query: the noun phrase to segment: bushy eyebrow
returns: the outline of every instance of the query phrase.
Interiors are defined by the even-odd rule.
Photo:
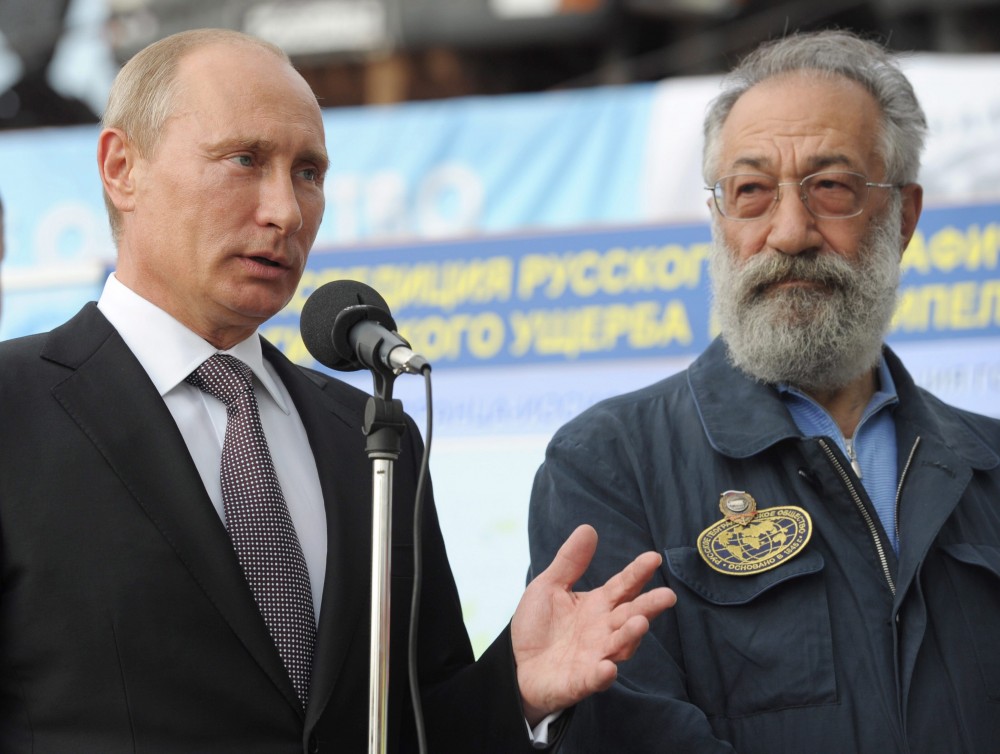
[[[833,167],[851,168],[856,170],[857,166],[854,161],[846,155],[841,153],[832,153],[834,154],[816,155],[809,159],[807,163],[809,172],[816,172]],[[735,160],[732,166],[734,168],[746,168],[761,172],[773,167],[772,159],[765,157],[742,157]]]

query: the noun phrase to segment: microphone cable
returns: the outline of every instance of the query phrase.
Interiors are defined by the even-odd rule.
[[[417,653],[419,614],[421,595],[422,575],[422,523],[426,483],[429,476],[429,459],[432,439],[433,421],[432,388],[429,368],[420,369],[425,381],[426,411],[426,425],[424,447],[417,483],[413,517],[413,583],[408,640],[408,672],[412,706],[416,725],[418,748],[419,754],[426,754],[426,737],[418,676]]]

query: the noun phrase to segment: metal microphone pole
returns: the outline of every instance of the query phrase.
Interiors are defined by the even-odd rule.
[[[401,401],[391,398],[392,383],[395,376],[390,370],[383,374],[373,369],[376,395],[368,399],[365,412],[364,432],[366,436],[366,451],[372,462],[373,483],[372,488],[372,539],[369,672],[369,754],[384,754],[387,750],[387,721],[389,666],[391,528],[393,465],[400,455],[401,437],[405,430],[404,414]]]

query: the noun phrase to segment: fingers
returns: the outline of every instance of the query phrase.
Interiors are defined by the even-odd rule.
[[[559,549],[549,567],[538,576],[539,580],[549,582],[568,590],[580,579],[587,569],[596,551],[597,543],[597,532],[592,526],[584,524],[576,528]]]
[[[642,638],[649,630],[651,620],[676,603],[676,594],[668,587],[660,587],[640,595],[633,600],[615,608],[610,615],[610,627],[613,632],[609,638],[606,656],[615,662],[619,662],[629,659],[637,649]]]
[[[622,624],[633,615],[642,615],[650,620],[674,604],[677,598],[669,588],[662,587],[643,593],[643,588],[656,572],[662,562],[662,557],[656,552],[646,552],[639,555],[621,571],[610,578],[597,592]],[[584,523],[575,529],[560,548],[549,567],[536,578],[537,582],[550,584],[568,592],[587,570],[596,551],[598,538],[595,528]]]
[[[572,705],[589,695],[610,688],[617,676],[617,664],[633,657],[644,635],[649,631],[650,621],[676,602],[675,593],[665,586],[642,591],[663,560],[654,552],[643,553],[602,586],[591,591],[570,592],[588,568],[597,548],[597,534],[593,527],[582,525],[569,536],[548,567],[529,586],[512,619],[511,635],[523,705],[529,720]]]
[[[649,631],[649,621],[643,615],[633,615],[611,636],[605,657],[615,663],[622,662],[629,659],[637,649],[643,636]]]
[[[641,554],[620,572],[613,576],[600,588],[611,604],[618,604],[634,599],[657,570],[662,562],[661,556],[654,552],[646,552]]]
[[[598,663],[594,669],[589,680],[588,687],[588,693],[594,693],[606,690],[613,684],[617,677],[617,667],[616,662],[609,659],[605,659]]]
[[[618,608],[626,611],[629,617],[639,615],[651,620],[676,603],[676,594],[669,587],[658,587],[647,592],[641,594],[626,604],[622,605]]]

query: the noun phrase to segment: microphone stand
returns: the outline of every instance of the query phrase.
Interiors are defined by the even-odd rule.
[[[376,394],[367,401],[363,430],[366,437],[366,451],[372,462],[373,483],[372,488],[372,539],[369,676],[369,754],[385,754],[387,743],[387,724],[389,664],[390,595],[389,587],[391,559],[391,527],[393,464],[399,458],[402,434],[406,430],[401,400],[391,398],[395,374],[387,366],[381,369],[373,369]]]

